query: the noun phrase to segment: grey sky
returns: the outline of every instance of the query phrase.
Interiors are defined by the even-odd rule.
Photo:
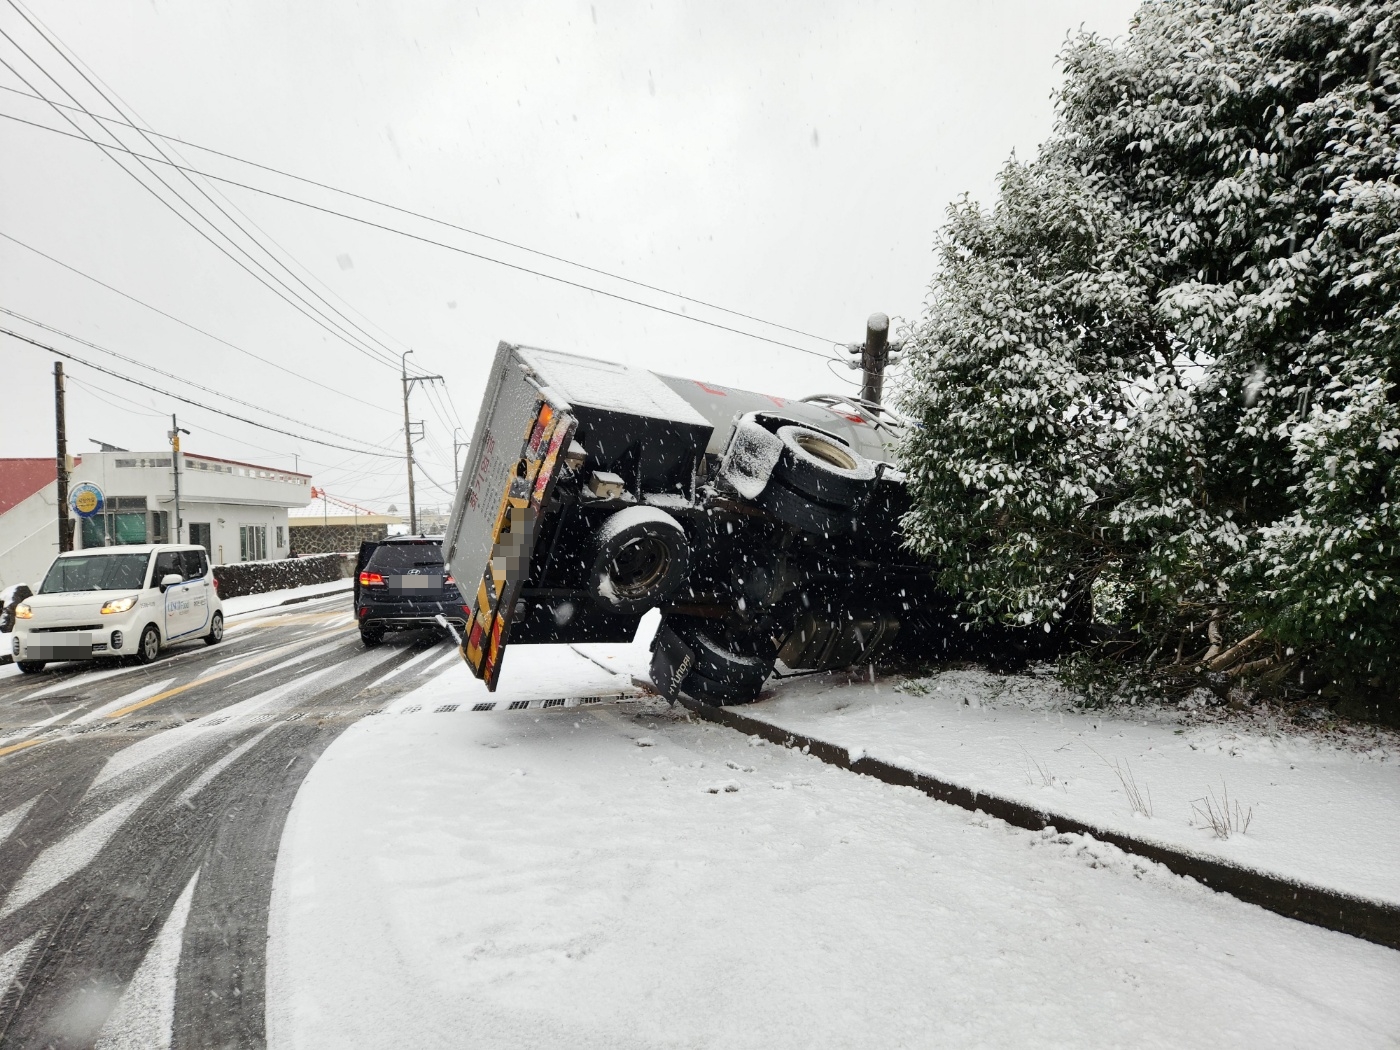
[[[1136,4],[1119,0],[856,3],[563,4],[129,3],[29,1],[29,7],[156,130],[839,341],[858,341],[870,311],[916,317],[932,269],[931,240],[947,205],[963,192],[990,201],[997,171],[1013,150],[1029,156],[1051,127],[1056,55],[1071,30],[1122,35]],[[297,431],[313,424],[401,452],[397,374],[330,337],[228,261],[90,146],[0,119],[0,230],[225,339],[371,403],[368,407],[262,366],[0,240],[0,305],[302,422],[265,421]],[[320,280],[388,335],[355,318],[396,350],[411,346],[418,366],[442,375],[468,428],[496,341],[523,341],[794,396],[845,387],[822,359],[622,303],[226,186],[226,196]],[[179,410],[191,451],[290,466],[293,452],[330,492],[376,507],[403,500],[402,466],[249,428],[71,364],[69,431],[76,451],[94,437],[137,449],[162,445],[170,411]],[[197,166],[544,271],[828,353],[827,344],[706,310],[183,149]],[[0,456],[52,453],[51,356],[0,336]],[[412,413],[429,431],[418,451],[427,474],[450,488],[452,410],[416,392]],[[2,2],[0,27],[96,112],[101,100]],[[62,125],[49,107],[0,91],[0,112]],[[0,314],[0,323],[109,366],[103,355]],[[53,98],[58,91],[1,37],[0,55]],[[423,482],[421,504],[447,503],[448,496]],[[154,385],[175,388],[174,380],[141,372]],[[0,85],[21,86],[2,67]]]

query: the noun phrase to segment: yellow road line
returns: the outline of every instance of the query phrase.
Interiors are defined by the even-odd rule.
[[[223,670],[193,680],[180,686],[176,686],[107,715],[108,719],[115,719],[186,691],[196,686],[211,682],[276,658],[280,658],[297,649],[326,640],[326,636],[346,633],[350,628],[334,630],[292,643],[257,655]],[[0,748],[0,757],[52,740],[58,737],[39,737]]]
[[[0,757],[4,756],[17,751],[31,747],[44,742],[42,739],[33,739],[22,742],[2,748],[0,748]]]
[[[186,691],[196,686],[220,679],[273,659],[282,657],[294,650],[308,645],[325,641],[325,635],[318,635],[259,654],[225,669],[172,688],[113,712],[106,717],[115,719]],[[345,631],[326,632],[335,635]]]

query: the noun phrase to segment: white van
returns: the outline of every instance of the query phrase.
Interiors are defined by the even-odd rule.
[[[23,673],[38,673],[49,661],[80,660],[133,655],[144,664],[155,660],[162,648],[175,642],[201,639],[212,646],[223,638],[223,610],[205,549],[195,545],[161,544],[92,548],[63,554],[57,557],[35,593],[16,607],[11,647],[15,662]]]

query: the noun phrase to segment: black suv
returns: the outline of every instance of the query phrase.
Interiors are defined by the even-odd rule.
[[[366,646],[378,646],[387,630],[433,627],[440,630],[439,615],[462,632],[470,614],[452,577],[446,573],[442,553],[442,537],[396,537],[361,544],[354,589],[354,604],[362,640]]]

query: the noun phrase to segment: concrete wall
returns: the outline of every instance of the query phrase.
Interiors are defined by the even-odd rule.
[[[50,483],[0,516],[0,589],[20,582],[37,587],[58,552],[58,534],[56,509],[57,483]]]

